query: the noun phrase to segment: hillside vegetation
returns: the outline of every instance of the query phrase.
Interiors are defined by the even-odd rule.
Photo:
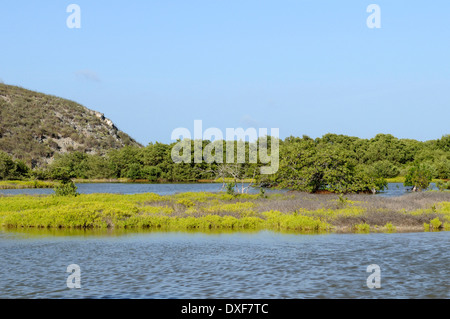
[[[6,152],[16,160],[20,160],[33,167],[40,167],[51,162],[56,154],[78,151],[83,153],[103,155],[111,149],[119,149],[125,146],[134,146],[139,147],[138,143],[129,136],[120,130],[109,120],[105,118],[103,114],[91,110],[77,103],[57,97],[35,92],[18,87],[0,83],[0,150]]]

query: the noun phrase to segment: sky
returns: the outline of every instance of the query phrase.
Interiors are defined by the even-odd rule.
[[[103,113],[121,129],[144,145],[157,141],[169,144],[173,129],[181,127],[194,131],[194,120],[202,120],[204,129],[215,126],[225,132],[226,128],[279,128],[281,138],[306,135],[315,138],[330,133],[370,138],[380,133],[425,141],[449,134],[450,104],[450,1],[312,0],[147,0],[111,1],[51,0],[31,1],[3,1],[0,13],[0,82],[66,98]],[[369,28],[367,7],[371,4],[379,5],[381,28]],[[81,28],[69,28],[66,21],[71,14],[66,9],[71,4],[79,5]]]

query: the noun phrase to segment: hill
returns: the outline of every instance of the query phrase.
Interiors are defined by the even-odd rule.
[[[128,135],[117,128],[113,122],[100,113],[89,109],[75,102],[61,98],[28,90],[15,86],[7,85],[0,83],[0,150],[5,152],[17,159],[22,160],[33,167],[38,167],[51,162],[56,154],[74,151],[80,151],[85,153],[102,155],[111,149],[119,149],[125,146],[142,146]]]

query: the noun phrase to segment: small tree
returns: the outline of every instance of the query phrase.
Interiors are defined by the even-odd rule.
[[[54,188],[55,194],[57,196],[78,196],[77,187],[72,180],[73,174],[68,168],[62,167],[57,167],[52,170],[52,178],[60,181]]]
[[[230,195],[236,195],[235,190],[235,184],[233,183],[227,183],[226,186],[226,193]]]
[[[56,185],[54,189],[56,197],[57,196],[78,196],[79,194],[77,191],[77,187],[72,180],[67,180],[69,181],[62,181],[57,185]]]
[[[222,189],[226,190],[227,193],[231,193],[231,188],[233,188],[233,194],[241,194],[248,193],[249,190],[253,185],[256,179],[256,175],[258,170],[258,166],[253,166],[253,175],[249,175],[251,168],[247,168],[245,164],[241,163],[229,163],[225,164],[221,164],[217,165],[215,169],[203,170],[201,172],[208,173],[213,173],[216,179],[222,179]],[[246,187],[245,179],[251,179]],[[225,181],[232,178],[233,182],[229,183]]]
[[[15,167],[14,176],[15,179],[28,178],[30,177],[31,173],[31,171],[29,167],[22,161],[21,160],[17,160],[15,163]]]
[[[406,176],[404,184],[406,186],[413,186],[412,191],[420,191],[428,188],[432,179],[432,173],[431,169],[427,166],[423,164],[417,164],[410,168]]]

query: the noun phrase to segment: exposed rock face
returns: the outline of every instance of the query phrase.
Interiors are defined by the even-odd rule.
[[[89,110],[89,113],[90,111],[92,115],[93,114],[102,121],[110,127],[115,130],[118,130],[116,126],[114,124],[110,119],[105,118],[104,114],[96,111]]]
[[[0,150],[5,151],[15,157],[35,166],[40,166],[51,162],[56,154],[73,151],[80,151],[93,154],[104,154],[111,149],[118,149],[127,145],[141,146],[136,141],[116,127],[112,121],[99,112],[91,110],[72,101],[23,89],[15,86],[0,84]]]

